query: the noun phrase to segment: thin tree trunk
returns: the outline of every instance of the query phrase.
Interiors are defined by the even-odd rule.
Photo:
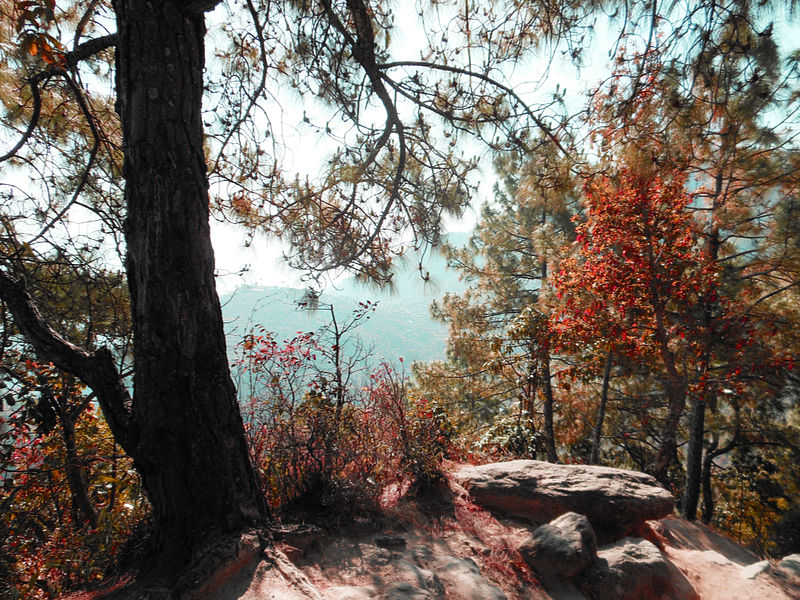
[[[706,383],[711,367],[714,339],[714,306],[716,289],[706,291],[703,309],[704,347],[700,370],[700,379],[704,386],[694,404],[691,415],[686,464],[686,481],[682,506],[682,515],[691,522],[695,519],[701,490],[707,488],[710,511],[713,512],[713,499],[711,499],[710,467],[714,457],[713,452],[707,453],[705,462],[702,457],[705,434],[705,413],[708,405],[716,406],[716,399]],[[709,232],[706,239],[705,254],[709,263],[717,264],[720,244],[718,225],[714,221],[719,199],[722,193],[723,173],[719,170],[715,179],[715,190],[709,216]]]
[[[202,10],[214,6],[173,1],[115,0],[119,39],[116,56],[118,107],[123,129],[125,193],[128,211],[126,227],[128,283],[131,297],[134,344],[133,458],[152,506],[156,540],[166,570],[171,560],[186,561],[206,536],[236,531],[264,520],[267,511],[251,465],[235,391],[228,365],[221,312],[214,279],[214,259],[209,230],[209,210],[201,105],[203,86],[205,24]]]
[[[76,525],[80,526],[87,522],[92,528],[96,528],[98,523],[97,513],[89,496],[86,480],[77,450],[75,436],[75,422],[64,414],[63,407],[59,406],[57,410],[59,417],[65,450],[65,471],[73,506],[73,513],[83,516]]]
[[[665,309],[654,280],[650,282],[650,301],[656,321],[656,328],[654,334],[661,359],[667,375],[666,389],[668,402],[668,408],[667,417],[662,428],[660,444],[655,460],[648,470],[660,482],[665,485],[669,484],[668,470],[677,457],[677,430],[686,404],[686,386],[677,369],[675,356],[669,345],[665,315]],[[651,265],[655,265],[655,260],[652,254],[649,258]]]
[[[595,426],[593,434],[593,440],[589,460],[589,464],[597,464],[599,460],[603,426],[608,398],[608,394],[610,385],[610,375],[613,362],[613,350],[609,348],[607,355],[602,384],[599,407]]]
[[[713,517],[714,507],[713,491],[711,483],[711,470],[713,465],[713,461],[716,456],[715,452],[718,444],[718,438],[716,435],[712,440],[706,452],[702,462],[701,481],[703,503],[702,508],[701,519],[703,523],[708,524]]]
[[[685,393],[683,385],[679,382],[669,380],[667,384],[668,406],[668,414],[661,432],[661,438],[659,448],[655,460],[648,470],[659,482],[665,485],[669,485],[669,478],[668,474],[670,466],[675,462],[677,454],[677,430],[685,405]]]
[[[741,424],[740,417],[740,408],[735,399],[732,404],[734,412],[734,428],[733,433],[729,441],[722,447],[718,447],[719,441],[719,435],[715,433],[707,450],[703,461],[702,478],[703,508],[701,518],[703,523],[707,524],[712,521],[714,509],[714,504],[712,484],[711,485],[713,462],[716,457],[726,454],[735,448],[739,441]]]
[[[544,399],[543,408],[544,423],[545,445],[546,454],[548,462],[554,463],[558,462],[555,443],[554,422],[554,400],[551,380],[550,361],[549,351],[546,347],[542,354],[541,361],[542,379]]]
[[[703,468],[703,444],[705,429],[706,400],[702,391],[695,401],[691,411],[686,465],[686,481],[681,509],[682,515],[689,521],[695,520],[699,501]]]

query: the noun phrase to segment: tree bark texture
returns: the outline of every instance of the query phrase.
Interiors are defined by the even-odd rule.
[[[232,532],[263,520],[267,512],[250,460],[241,417],[227,359],[221,311],[214,280],[214,257],[210,238],[208,190],[201,111],[203,84],[205,23],[201,7],[172,1],[114,0],[118,23],[117,72],[118,109],[123,127],[125,193],[128,213],[126,226],[128,283],[131,297],[134,337],[134,400],[131,418],[135,442],[131,452],[152,505],[158,549],[167,556],[188,556],[206,536],[221,532]]]
[[[703,445],[705,429],[705,423],[706,401],[702,394],[695,401],[691,411],[686,464],[686,482],[681,509],[682,515],[689,521],[695,520],[700,497],[703,454]]]
[[[705,385],[693,407],[690,422],[686,467],[686,482],[682,510],[683,516],[690,521],[695,519],[702,486],[704,496],[711,493],[710,472],[710,462],[707,466],[703,464],[703,446],[705,438],[705,415],[707,406],[711,406],[713,412],[716,407],[716,400],[713,389]],[[701,380],[707,380],[711,370],[714,344],[716,340],[714,306],[716,294],[707,294],[703,306],[704,349],[700,372]],[[715,191],[711,206],[711,212],[709,216],[710,230],[706,240],[705,253],[709,263],[718,264],[720,241],[719,226],[716,222],[715,215],[722,192],[723,174],[721,170],[716,175]],[[713,513],[713,499],[709,495],[707,505]],[[706,475],[709,479],[706,485],[705,479]]]
[[[713,463],[718,444],[718,437],[715,436],[711,442],[702,461],[701,484],[703,501],[701,519],[704,524],[709,524],[713,517],[715,503],[713,494],[712,481],[712,473]]]
[[[670,466],[676,462],[678,445],[677,440],[677,431],[685,406],[686,398],[685,387],[681,381],[669,380],[666,385],[668,404],[668,413],[661,431],[661,438],[657,454],[653,463],[648,470],[659,482],[666,486],[670,485],[669,470]]]

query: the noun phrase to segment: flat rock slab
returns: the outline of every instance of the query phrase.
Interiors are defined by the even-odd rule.
[[[645,521],[664,517],[672,512],[675,500],[668,491],[660,487],[652,476],[637,472],[598,466],[562,465],[530,460],[517,460],[507,462],[462,467],[453,473],[454,479],[466,489],[476,503],[487,508],[498,510],[508,515],[523,518],[537,525],[545,523],[567,512],[573,512],[585,515],[594,527],[599,543],[607,543],[621,539]]]

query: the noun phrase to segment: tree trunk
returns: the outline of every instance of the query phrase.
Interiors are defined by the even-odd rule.
[[[613,361],[613,351],[609,348],[607,355],[602,384],[600,400],[596,422],[593,434],[593,440],[589,460],[589,464],[597,464],[599,460],[603,425],[605,416],[610,384],[610,374]]]
[[[545,348],[542,354],[541,363],[543,391],[544,397],[543,410],[544,422],[545,449],[548,462],[554,463],[558,462],[555,444],[554,421],[554,401],[551,378],[549,349]]]
[[[716,436],[712,440],[707,450],[702,463],[701,480],[703,503],[701,519],[704,524],[709,524],[713,518],[714,506],[713,490],[711,485],[712,475],[713,459],[717,456],[716,452],[718,444],[718,437]]]
[[[682,509],[683,517],[692,522],[695,518],[702,486],[704,498],[704,514],[708,511],[713,512],[713,500],[711,496],[711,462],[715,456],[710,448],[706,458],[706,465],[703,461],[703,445],[705,437],[705,416],[707,405],[715,412],[716,398],[707,383],[711,367],[715,337],[714,325],[715,321],[714,308],[716,289],[706,291],[703,309],[704,343],[704,351],[699,374],[703,387],[693,407],[691,416],[686,464],[686,481]],[[715,181],[715,189],[709,217],[709,232],[706,243],[705,253],[709,263],[717,263],[720,243],[718,225],[715,221],[715,214],[722,191],[723,175],[722,171],[718,171]]]
[[[685,405],[685,387],[679,382],[670,380],[667,384],[668,406],[668,414],[661,432],[661,439],[657,455],[654,462],[648,470],[662,485],[669,485],[669,468],[675,462],[677,454],[677,431]]]
[[[659,352],[666,374],[666,387],[668,406],[667,417],[662,428],[660,444],[655,460],[648,470],[659,482],[666,486],[670,484],[668,474],[669,468],[676,458],[677,454],[677,439],[678,427],[686,404],[686,387],[684,379],[678,372],[676,356],[670,348],[667,330],[665,305],[660,297],[655,281],[650,282],[650,301],[656,321],[656,326],[654,334]],[[655,260],[652,255],[648,257],[651,265],[655,271]]]
[[[723,447],[719,447],[719,433],[714,432],[703,461],[701,479],[703,498],[702,523],[709,524],[713,516],[714,508],[713,490],[711,485],[713,464],[714,459],[731,451],[736,447],[739,441],[741,424],[740,408],[738,402],[735,400],[731,403],[734,411],[734,420],[733,431],[730,439]]]
[[[699,501],[701,484],[703,445],[705,430],[705,422],[706,402],[702,391],[700,396],[696,399],[691,412],[686,463],[686,481],[681,511],[686,520],[693,521],[696,517],[696,513]]]
[[[114,0],[119,36],[116,58],[118,105],[123,130],[125,193],[128,214],[126,226],[128,283],[131,297],[134,338],[134,402],[132,411],[133,457],[152,505],[157,547],[168,568],[170,560],[187,561],[202,539],[217,533],[234,532],[263,520],[267,512],[250,461],[241,417],[229,369],[220,307],[214,281],[214,257],[210,239],[208,191],[201,112],[203,85],[205,24],[202,10],[212,7],[172,1]]]
[[[65,472],[71,497],[73,512],[73,517],[80,517],[74,521],[76,526],[80,527],[87,523],[93,528],[97,528],[98,516],[89,496],[85,474],[77,449],[75,435],[75,422],[67,412],[66,407],[59,402],[55,407],[59,418],[65,451]]]

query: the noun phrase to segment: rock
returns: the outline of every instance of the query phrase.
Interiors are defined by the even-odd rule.
[[[395,582],[386,586],[385,592],[381,595],[381,600],[433,600],[434,596],[423,590],[407,582]]]
[[[586,596],[570,581],[558,580],[551,580],[546,582],[546,587],[547,595],[553,600],[588,600]]]
[[[440,579],[432,572],[426,569],[420,567],[404,559],[399,559],[393,565],[398,581],[405,581],[421,589],[430,593],[436,597],[443,597],[444,593],[444,587]]]
[[[669,564],[655,545],[643,539],[625,538],[615,544],[601,548],[594,563],[580,575],[582,591],[593,600],[695,600],[699,597],[686,578],[676,569]]]
[[[372,586],[338,586],[329,588],[325,591],[324,596],[325,600],[370,600],[374,598],[378,595],[377,590]]]
[[[594,561],[597,551],[597,541],[595,533],[588,519],[582,515],[570,512],[536,529],[531,538],[519,547],[519,552],[532,568],[541,576],[546,579],[575,576],[583,571]]]
[[[585,515],[594,527],[598,540],[602,543],[619,540],[647,520],[661,518],[671,513],[674,506],[673,496],[658,485],[654,477],[637,472],[598,466],[562,465],[530,460],[518,460],[508,462],[462,467],[453,474],[456,481],[466,488],[475,502],[487,508],[499,510],[509,515],[523,518],[539,525],[567,512],[574,512]]]
[[[358,545],[362,559],[367,566],[374,567],[387,566],[392,560],[392,553],[388,550],[384,548],[380,548],[374,545],[363,543]]]
[[[411,557],[418,563],[423,566],[428,562],[434,558],[434,553],[432,549],[428,546],[422,545],[414,547],[411,551]]]
[[[441,596],[451,600],[507,600],[507,596],[498,588],[490,583],[484,578],[475,562],[468,558],[450,557],[437,567],[438,578],[444,583],[446,594]]]
[[[301,549],[289,545],[284,543],[276,543],[276,548],[282,552],[291,562],[296,562],[304,556],[305,552]]]
[[[276,541],[284,542],[290,546],[297,548],[305,552],[305,551],[317,546],[325,537],[324,531],[318,527],[312,525],[300,524],[294,524],[290,525],[279,525],[272,528],[272,532]]]
[[[767,560],[763,560],[740,569],[740,575],[746,579],[755,579],[759,575],[766,572],[770,569],[770,562]]]
[[[773,568],[773,573],[788,584],[800,590],[800,554],[793,554],[785,557],[776,565]]]
[[[713,550],[707,550],[702,552],[703,558],[708,561],[717,565],[721,566],[725,566],[736,565],[732,561],[727,558],[719,553]]]

